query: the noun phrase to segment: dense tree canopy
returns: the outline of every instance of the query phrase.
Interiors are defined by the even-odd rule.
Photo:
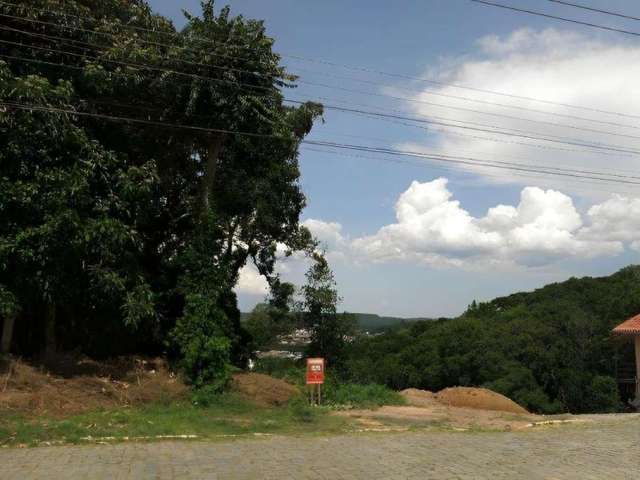
[[[624,320],[640,311],[640,267],[628,267],[609,277],[576,279],[550,285],[530,293],[520,293],[481,304],[474,303],[460,318],[418,322],[377,337],[360,339],[353,347],[348,362],[348,376],[359,381],[384,383],[394,388],[418,387],[435,391],[455,385],[485,386],[505,394],[534,411],[551,412],[571,411],[576,412],[610,411],[622,408],[615,379],[617,367],[632,360],[629,342],[612,337],[611,329]]]
[[[16,6],[2,4],[0,12],[6,15],[0,35],[0,103],[0,143],[0,304],[5,326],[15,318],[12,351],[28,355],[44,348],[78,348],[93,355],[110,355],[131,351],[175,351],[194,369],[207,371],[202,362],[215,366],[231,360],[240,365],[247,360],[249,340],[241,325],[233,289],[241,268],[251,260],[273,285],[280,284],[274,269],[278,244],[293,250],[310,250],[314,242],[298,220],[306,201],[299,185],[298,146],[322,112],[320,104],[285,105],[282,89],[295,87],[295,78],[285,72],[262,22],[232,15],[229,8],[216,9],[212,0],[205,1],[197,15],[187,14],[185,27],[178,31],[170,21],[154,13],[143,0],[71,0],[63,4],[53,0],[26,0]],[[194,384],[208,379],[194,372]]]

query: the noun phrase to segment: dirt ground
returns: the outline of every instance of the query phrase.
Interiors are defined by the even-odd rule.
[[[385,406],[375,410],[353,410],[341,412],[337,414],[355,418],[361,425],[364,430],[380,431],[391,430],[404,430],[417,427],[445,427],[464,430],[473,429],[485,429],[511,431],[523,430],[545,420],[543,417],[531,414],[522,407],[506,397],[490,390],[475,388],[456,387],[443,390],[437,393],[415,389],[408,389],[399,393],[407,400],[408,406]]]
[[[296,387],[284,381],[267,375],[254,373],[234,374],[231,388],[238,393],[244,398],[261,406],[278,406],[286,404],[292,397],[301,394]]]
[[[8,370],[0,378],[0,411],[62,417],[98,409],[141,404],[156,401],[177,399],[186,396],[188,389],[168,367],[163,359],[147,359],[136,357],[127,357],[104,362],[96,362],[86,358],[65,356],[57,359],[46,368],[33,366],[22,361],[12,360]]]

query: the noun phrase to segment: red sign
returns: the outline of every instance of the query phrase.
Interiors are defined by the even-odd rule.
[[[324,384],[325,362],[323,358],[307,358],[306,381],[307,384]]]

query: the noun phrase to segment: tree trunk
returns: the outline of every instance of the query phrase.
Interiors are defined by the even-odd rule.
[[[2,334],[0,345],[0,354],[9,354],[11,349],[12,338],[16,315],[10,314],[4,318]]]
[[[55,304],[48,303],[45,308],[45,349],[44,351],[45,355],[54,354],[56,351],[57,344],[56,337],[56,308]]]
[[[210,206],[210,198],[213,188],[217,171],[218,161],[224,140],[224,135],[219,134],[211,137],[207,151],[206,168],[202,179],[201,198],[201,208],[203,215],[207,212]]]

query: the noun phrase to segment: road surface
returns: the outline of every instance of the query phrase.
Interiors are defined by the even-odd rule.
[[[214,442],[198,442],[194,441],[46,447],[31,449],[0,449],[0,479],[22,480],[45,479],[49,480],[148,479],[261,479],[296,480],[329,479],[415,479],[538,479],[557,480],[561,479],[598,480],[613,478],[617,480],[640,478],[640,419],[631,418],[627,421],[600,422],[590,425],[545,427],[539,430],[523,433],[416,432],[402,433],[368,433],[329,437],[275,437]]]

